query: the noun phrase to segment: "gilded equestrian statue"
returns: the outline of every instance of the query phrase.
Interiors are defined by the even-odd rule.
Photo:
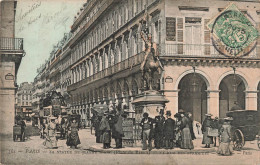
[[[152,35],[149,33],[146,37],[143,31],[140,32],[141,37],[145,43],[145,54],[143,62],[142,62],[140,67],[142,74],[143,79],[145,80],[145,74],[148,73],[148,84],[149,90],[153,90],[152,83],[152,82],[154,78],[154,72],[158,71],[160,75],[162,69],[163,69],[158,57],[159,55],[159,53],[157,51],[157,47],[156,43],[152,42]]]

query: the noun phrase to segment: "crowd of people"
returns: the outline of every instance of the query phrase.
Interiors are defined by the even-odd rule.
[[[111,110],[113,111],[108,111],[104,112],[101,116],[95,113],[92,118],[92,122],[94,126],[95,130],[96,142],[99,143],[103,143],[103,148],[106,149],[111,148],[111,140],[112,138],[115,139],[116,146],[114,148],[116,149],[121,148],[123,147],[122,143],[122,139],[124,135],[123,132],[123,125],[122,127],[123,122],[123,118],[127,117],[126,116],[126,114],[122,111],[118,110],[120,111]]]
[[[80,142],[79,135],[78,136],[79,125],[76,118],[71,116],[69,120],[67,115],[62,117],[63,118],[58,118],[51,116],[47,118],[42,118],[41,117],[39,126],[40,132],[40,137],[46,140],[42,144],[48,148],[53,149],[58,148],[57,144],[58,140],[58,139],[62,140],[66,139],[66,145],[71,147],[69,148],[77,148],[77,145],[81,143]],[[60,135],[57,135],[59,131]]]
[[[141,130],[142,150],[152,150],[153,146],[157,149],[173,149],[176,147],[183,149],[194,149],[193,139],[196,139],[193,129],[193,123],[192,114],[181,109],[174,115],[175,121],[172,117],[171,111],[167,111],[164,115],[164,109],[159,109],[159,115],[154,118],[149,117],[148,113],[144,112],[140,124]],[[66,139],[66,144],[74,149],[80,144],[79,134],[78,133],[80,125],[76,117],[70,116],[71,117],[65,116],[57,118],[50,115],[48,118],[39,118],[40,124],[38,124],[40,131],[40,137],[46,140],[42,143],[48,148],[58,148],[57,145],[58,139],[62,140]],[[96,143],[103,143],[103,148],[106,149],[111,148],[111,138],[115,139],[116,146],[114,148],[118,149],[123,147],[122,140],[124,136],[123,127],[123,120],[127,117],[127,113],[121,110],[114,110],[110,111],[106,111],[100,115],[94,114],[91,121],[95,129]],[[205,118],[202,124],[201,130],[203,135],[202,144],[205,144],[205,148],[209,148],[212,146],[217,146],[217,140],[219,143],[217,153],[221,155],[231,155],[233,151],[232,146],[231,124],[232,118],[224,118],[222,124],[216,116],[213,120],[211,114],[205,114]],[[25,122],[18,117],[16,117],[16,124],[22,126],[22,132],[25,133]],[[59,138],[56,131],[60,132]]]
[[[162,108],[159,113],[159,115],[154,118],[150,118],[148,113],[144,113],[140,125],[142,128],[141,138],[143,144],[142,149],[144,150],[148,150],[146,149],[152,150],[152,141],[154,138],[154,145],[156,149],[160,149],[163,148],[168,149],[172,149],[175,147],[179,147],[183,149],[194,149],[194,146],[192,141],[196,138],[194,134],[193,129],[192,123],[193,123],[190,113],[186,113],[182,110],[179,111],[179,113],[175,114],[176,122],[171,116],[171,111],[166,111],[166,119],[164,116],[164,111]],[[148,146],[147,144],[148,141]]]

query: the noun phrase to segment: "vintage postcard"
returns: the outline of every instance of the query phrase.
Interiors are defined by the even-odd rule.
[[[65,164],[111,164],[130,165],[134,164],[205,165],[227,164],[232,165],[260,165],[260,0],[81,0],[0,0],[0,144],[0,163],[5,165],[18,164],[34,165]]]

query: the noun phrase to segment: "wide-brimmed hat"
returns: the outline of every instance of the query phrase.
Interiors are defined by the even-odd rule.
[[[181,114],[179,113],[177,113],[173,116],[176,118],[180,118],[181,116]]]
[[[166,115],[169,116],[171,116],[171,111],[167,110],[169,111],[166,111]]]
[[[50,120],[55,120],[57,118],[55,117],[50,117]]]
[[[212,114],[208,113],[209,114],[205,114],[205,116],[214,116]]]
[[[177,112],[181,113],[185,113],[183,109],[181,109]]]
[[[232,121],[234,119],[231,117],[227,117],[223,119],[226,121]]]

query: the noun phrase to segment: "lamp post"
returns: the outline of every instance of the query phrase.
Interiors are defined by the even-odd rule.
[[[191,85],[191,91],[195,93],[197,91],[198,87],[198,83],[196,81],[196,70],[195,66],[192,66],[193,70],[193,75]]]
[[[233,86],[232,84],[233,88],[233,91],[236,92],[237,92],[237,88],[236,77],[236,67],[234,66],[232,66],[233,72],[234,70],[233,79]]]

